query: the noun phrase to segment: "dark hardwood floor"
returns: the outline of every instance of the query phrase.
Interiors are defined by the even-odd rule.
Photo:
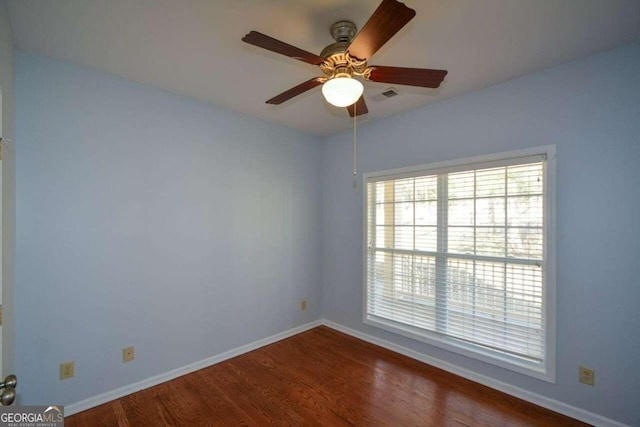
[[[136,393],[66,418],[66,427],[173,425],[263,426],[268,425],[383,426],[581,426],[585,424],[515,398],[325,327],[319,327],[290,338],[151,388]]]

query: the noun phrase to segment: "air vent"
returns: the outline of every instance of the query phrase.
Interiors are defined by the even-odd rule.
[[[398,91],[395,88],[391,87],[387,89],[386,89],[382,92],[376,94],[370,97],[371,100],[378,102],[385,101],[389,98],[395,97],[395,96],[399,95]]]
[[[387,98],[390,98],[398,95],[398,92],[393,88],[389,88],[380,94]]]

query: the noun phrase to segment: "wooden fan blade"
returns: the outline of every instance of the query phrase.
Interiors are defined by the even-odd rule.
[[[280,94],[273,98],[265,102],[271,104],[278,105],[315,87],[324,84],[325,79],[320,77],[316,77],[298,85]]]
[[[357,116],[363,115],[368,113],[368,110],[363,94],[356,103],[347,107],[346,107],[351,117],[354,117],[354,104],[355,106],[355,113],[357,113]]]
[[[371,66],[372,70],[368,79],[375,82],[390,83],[403,85],[416,86],[431,88],[438,88],[448,72],[444,70],[425,69],[413,68],[391,67],[385,66]]]
[[[383,0],[382,2],[352,42],[347,50],[351,56],[361,60],[368,60],[389,40],[415,16],[416,12],[402,3],[395,0]]]
[[[255,31],[251,31],[241,39],[242,41],[283,55],[289,57],[314,65],[319,65],[325,60],[319,56],[283,42],[261,33]]]

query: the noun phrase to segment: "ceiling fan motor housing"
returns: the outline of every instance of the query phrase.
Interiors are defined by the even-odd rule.
[[[338,76],[347,76],[352,77],[355,75],[364,75],[367,68],[366,61],[360,61],[350,56],[347,52],[347,50],[351,43],[357,32],[357,27],[353,22],[344,20],[335,23],[331,26],[330,30],[332,37],[337,41],[325,47],[319,55],[325,59],[320,66],[325,75],[331,78]]]
[[[355,36],[357,32],[357,26],[352,22],[347,20],[343,20],[335,23],[330,27],[330,32],[333,38],[338,42],[350,42]]]

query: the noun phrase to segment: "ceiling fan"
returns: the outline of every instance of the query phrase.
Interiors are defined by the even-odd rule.
[[[331,35],[336,41],[323,49],[319,56],[253,30],[243,37],[244,42],[320,67],[324,75],[310,79],[266,101],[266,103],[278,105],[317,86],[323,85],[322,93],[330,104],[340,107],[346,107],[350,116],[366,114],[368,110],[362,94],[364,89],[362,83],[354,77],[359,76],[369,81],[432,88],[438,88],[448,71],[442,70],[369,65],[368,60],[389,40],[415,16],[416,12],[397,0],[383,0],[364,26],[356,36],[356,25],[349,21],[338,21],[330,27]]]

